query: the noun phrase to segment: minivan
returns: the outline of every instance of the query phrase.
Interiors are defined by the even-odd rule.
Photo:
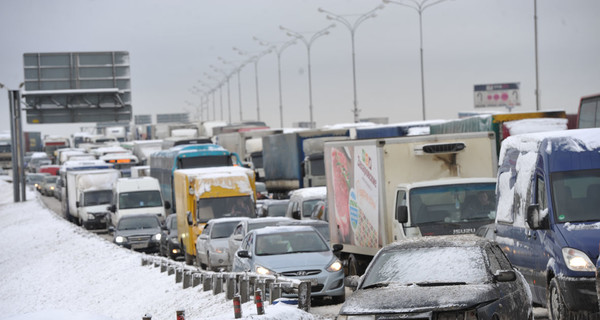
[[[120,218],[126,215],[139,214],[153,214],[157,216],[161,223],[165,221],[166,216],[166,212],[170,207],[169,201],[163,201],[158,180],[151,177],[140,177],[138,178],[122,178],[118,179],[113,188],[113,200],[112,205],[108,207],[110,214],[110,221],[112,225],[116,227]]]
[[[533,303],[548,308],[550,319],[574,319],[583,314],[597,313],[599,309],[595,281],[595,263],[599,255],[600,221],[600,128],[548,132],[511,136],[503,141],[500,155],[497,185],[496,239],[510,260],[525,277],[531,290]]]

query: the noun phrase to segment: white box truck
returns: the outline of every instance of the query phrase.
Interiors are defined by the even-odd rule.
[[[115,169],[101,169],[103,170],[80,171],[71,172],[67,175],[73,178],[74,184],[68,184],[75,186],[74,190],[76,197],[71,198],[71,194],[68,199],[76,199],[75,205],[76,209],[78,222],[86,229],[97,228],[107,228],[107,216],[108,212],[107,207],[111,204],[112,198],[112,190],[115,183],[121,176],[120,171]]]
[[[166,217],[166,209],[170,209],[170,203],[165,203],[161,195],[160,186],[158,180],[152,177],[140,177],[138,178],[122,178],[118,179],[113,188],[113,202],[109,209],[110,223],[116,227],[120,218],[125,215],[140,214],[153,214],[157,216],[162,223]]]
[[[324,150],[331,243],[343,244],[344,248],[340,253],[340,258],[345,262],[347,275],[362,274],[373,256],[382,247],[402,238],[430,235],[474,233],[478,225],[492,222],[495,217],[495,209],[489,209],[486,215],[482,212],[472,213],[473,217],[480,215],[483,219],[467,218],[469,202],[478,200],[480,192],[493,200],[497,167],[497,158],[494,133],[490,132],[419,136],[377,139],[326,142]]]

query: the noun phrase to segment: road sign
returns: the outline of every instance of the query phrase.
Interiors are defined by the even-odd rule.
[[[516,106],[520,106],[520,90],[519,92],[520,83],[506,83],[502,84],[496,84],[474,85],[474,104],[475,108],[494,107],[506,107],[510,109]]]
[[[69,53],[24,53],[24,68],[25,84],[23,94],[28,123],[59,123],[113,121],[130,121],[132,113],[129,62],[129,52],[73,52]]]

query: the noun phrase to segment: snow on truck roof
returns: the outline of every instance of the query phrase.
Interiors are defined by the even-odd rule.
[[[310,187],[293,190],[291,196],[300,196],[304,198],[319,197],[325,196],[327,194],[327,190],[326,186],[321,186],[323,187]]]
[[[554,141],[556,147],[564,151],[568,151],[579,152],[600,149],[600,128],[593,128],[589,129],[578,129],[558,131],[540,132],[517,135],[507,137],[502,143],[502,148],[500,154],[500,160],[504,157],[507,149],[512,148],[520,150],[523,152],[537,152],[543,141]]]
[[[404,184],[400,184],[397,186],[410,187],[410,188],[421,187],[448,185],[470,184],[477,183],[496,183],[496,177],[464,178],[457,177],[455,178],[446,178],[434,180],[422,181],[417,182],[413,183]]]
[[[252,170],[246,168],[234,166],[225,166],[223,167],[197,168],[193,169],[184,169],[176,170],[175,173],[183,174],[199,182],[196,182],[195,195],[199,197],[206,192],[210,191],[212,187],[220,187],[224,189],[235,189],[242,193],[249,194],[253,194],[253,189],[248,178],[249,174],[253,174]]]

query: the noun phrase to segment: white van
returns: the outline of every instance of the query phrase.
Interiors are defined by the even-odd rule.
[[[159,183],[157,179],[152,177],[141,177],[137,178],[122,178],[118,179],[113,188],[113,204],[109,207],[111,224],[115,227],[122,216],[136,214],[156,214],[160,221],[164,221],[166,217],[166,213],[165,209],[170,209],[170,204],[164,202],[161,195]]]

